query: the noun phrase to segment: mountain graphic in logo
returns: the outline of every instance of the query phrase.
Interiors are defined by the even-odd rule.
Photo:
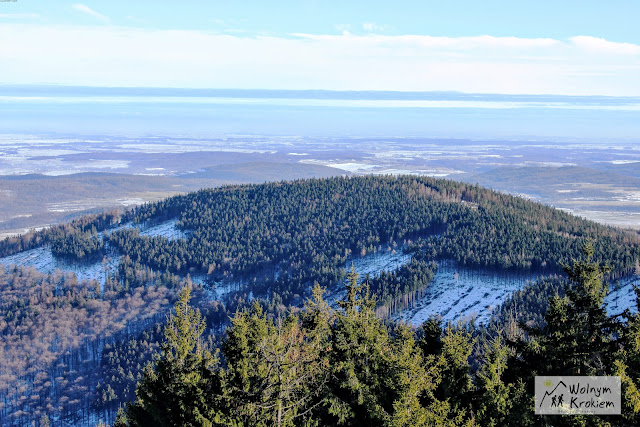
[[[558,387],[562,386],[566,389],[567,388],[566,384],[562,381],[561,380],[551,392],[549,392],[545,391],[544,395],[540,403],[539,407],[542,407],[543,403],[547,396],[552,396],[552,400],[553,400],[555,404],[555,397],[556,391]],[[551,385],[550,381],[544,384],[547,385]]]

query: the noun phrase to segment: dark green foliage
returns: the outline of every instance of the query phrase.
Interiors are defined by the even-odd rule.
[[[592,261],[593,245],[586,245],[584,250],[586,258],[584,261],[574,261],[573,265],[565,267],[571,287],[568,283],[564,289],[565,297],[555,296],[550,299],[549,306],[545,315],[545,326],[532,328],[524,325],[524,330],[534,339],[526,343],[525,356],[529,358],[530,367],[538,375],[583,375],[609,375],[613,367],[614,352],[617,345],[614,339],[618,334],[621,326],[617,320],[608,316],[604,304],[604,298],[608,291],[608,285],[603,283],[603,277],[609,270],[609,266],[602,266]]]
[[[475,400],[472,405],[476,408],[478,422],[484,426],[507,426],[528,425],[532,424],[532,403],[527,393],[525,381],[519,379],[513,383],[508,381],[505,374],[509,366],[509,361],[514,357],[514,351],[505,341],[501,331],[483,344],[482,354],[479,368],[475,374]]]
[[[164,273],[158,273],[147,266],[135,263],[127,256],[120,257],[117,270],[112,274],[107,276],[105,280],[104,287],[106,291],[114,292],[120,294],[126,294],[132,289],[139,287],[155,286],[156,287],[162,286],[173,289],[180,286],[183,280],[177,275],[166,272]]]
[[[161,355],[154,365],[147,368],[138,386],[136,401],[120,414],[116,425],[228,425],[275,426],[362,425],[381,426],[474,425],[463,408],[438,399],[433,393],[443,379],[440,372],[451,360],[457,373],[466,362],[468,343],[459,352],[456,341],[449,344],[449,333],[445,334],[443,357],[424,359],[410,329],[400,325],[390,332],[374,314],[375,301],[357,281],[357,275],[351,272],[347,284],[347,296],[339,303],[340,309],[332,310],[322,298],[322,291],[318,286],[302,313],[270,319],[257,302],[249,309],[236,312],[222,346],[223,362],[220,366],[201,345],[202,319],[187,304],[189,295],[183,292],[176,306],[176,315],[168,321]],[[465,385],[470,377],[467,373],[459,377]]]
[[[191,426],[210,425],[216,417],[215,400],[210,400],[219,388],[219,381],[214,372],[217,361],[202,340],[205,324],[199,312],[189,306],[190,288],[186,285],[181,291],[175,306],[175,314],[170,317],[164,330],[165,338],[161,346],[161,355],[154,363],[147,366],[136,390],[137,400],[127,407],[126,414],[118,418],[117,425],[170,425]]]
[[[424,260],[420,260],[414,256],[408,264],[403,265],[395,271],[389,272],[382,271],[379,275],[370,280],[364,279],[369,283],[369,288],[372,294],[376,295],[378,306],[382,308],[375,311],[380,316],[387,316],[403,309],[412,307],[414,301],[419,299],[424,291],[432,280],[438,265],[434,262],[428,262]]]
[[[81,231],[77,228],[70,227],[61,229],[59,233],[51,235],[51,248],[52,252],[55,256],[74,260],[82,260],[98,256],[104,254],[104,244],[101,238],[98,237],[97,232],[94,227],[91,231]]]
[[[542,327],[520,324],[525,333],[510,339],[513,350],[503,376],[507,384],[502,386],[502,396],[510,396],[514,406],[513,411],[527,415],[526,409],[531,407],[533,391],[533,377],[537,375],[614,375],[616,370],[621,368],[620,362],[621,336],[625,335],[626,326],[615,316],[608,316],[603,300],[609,288],[603,281],[603,277],[608,271],[608,267],[593,261],[593,246],[588,244],[584,246],[584,260],[574,260],[573,265],[564,267],[569,279],[564,287],[564,296],[551,296]],[[532,419],[522,418],[519,425],[534,425],[551,422],[555,425],[602,425],[606,420],[618,425],[620,418],[610,419],[595,416],[549,417],[538,416]],[[499,348],[487,351],[487,368],[495,367],[500,353]],[[504,400],[499,393],[493,397],[494,406]],[[519,386],[522,381],[526,386],[526,392]],[[485,398],[492,395],[484,391]]]
[[[49,243],[56,248],[57,255],[74,259],[81,259],[89,255],[101,253],[103,246],[102,240],[97,238],[96,234],[120,223],[120,211],[111,211],[96,215],[87,215],[74,220],[67,224],[52,226],[39,231],[33,231],[14,237],[8,237],[0,242],[0,258],[27,250],[39,247]],[[74,247],[77,242],[79,248]]]
[[[333,367],[332,380],[329,384],[331,393],[329,413],[335,417],[335,422],[341,423],[357,421],[369,425],[381,425],[387,421],[391,411],[385,404],[385,400],[391,402],[391,391],[386,387],[385,375],[391,368],[392,350],[387,330],[374,315],[375,301],[361,285],[357,285],[357,276],[352,270],[347,279],[347,294],[344,300],[339,302],[341,310],[336,313],[335,326],[333,330],[332,341],[333,345],[331,363]]]
[[[633,314],[626,313],[628,327],[623,329],[622,340],[622,347],[619,351],[615,363],[615,374],[621,377],[623,395],[622,397],[624,410],[623,413],[625,422],[629,425],[640,425],[640,288],[635,287],[636,301],[636,305],[639,311]]]
[[[108,241],[137,261],[162,271],[185,272],[193,269],[220,278],[237,275],[258,277],[264,286],[298,293],[315,281],[326,287],[344,278],[341,268],[350,255],[372,253],[392,245],[406,243],[421,238],[412,248],[423,261],[437,257],[455,260],[464,265],[501,268],[546,270],[559,273],[562,265],[579,256],[583,243],[589,239],[596,241],[596,251],[602,259],[607,259],[617,275],[631,271],[640,255],[638,237],[574,217],[545,206],[471,185],[433,178],[406,176],[395,177],[364,176],[225,187],[193,193],[142,206],[127,214],[127,220],[148,221],[174,214],[179,217],[178,226],[191,233],[186,240],[141,236],[132,230],[119,230],[110,236]],[[396,292],[391,299],[402,296]]]
[[[564,291],[565,281],[559,276],[552,276],[550,277],[542,277],[521,289],[513,292],[511,296],[506,299],[500,307],[497,316],[501,322],[514,326],[519,322],[531,327],[537,326],[541,327],[545,325],[544,315],[549,307],[549,301],[552,297],[557,296],[563,297],[565,295]]]
[[[441,339],[442,331],[442,321],[437,317],[432,316],[427,321],[422,324],[420,329],[421,337],[417,343],[425,356],[441,354],[442,348],[442,343]]]
[[[152,360],[152,356],[158,352],[162,334],[162,327],[159,323],[152,328],[144,331],[137,337],[105,345],[103,349],[100,365],[102,382],[97,385],[95,395],[94,408],[99,411],[115,411],[122,402],[132,401],[135,397],[136,384],[140,379],[144,367]]]
[[[274,321],[269,320],[257,302],[250,310],[236,313],[233,319],[223,346],[223,353],[227,367],[223,374],[226,388],[223,397],[226,404],[226,417],[244,425],[268,425],[289,426],[307,424],[312,420],[312,412],[322,401],[325,387],[329,377],[326,349],[327,338],[322,335],[321,330],[309,331],[296,315],[290,315],[285,318],[279,317]]]

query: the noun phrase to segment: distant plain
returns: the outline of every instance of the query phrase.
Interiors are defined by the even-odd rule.
[[[640,229],[640,124],[640,99],[634,98],[461,94],[453,92],[379,92],[257,91],[101,88],[52,86],[0,86],[0,235],[8,235],[70,219],[84,213],[128,206],[212,186],[353,174],[419,174],[468,181],[545,203],[593,220],[627,228]]]
[[[584,217],[616,226],[640,229],[640,149],[634,146],[599,144],[566,144],[554,146],[546,142],[453,140],[412,138],[329,138],[301,140],[297,138],[235,137],[212,139],[141,137],[134,140],[92,137],[91,143],[77,137],[64,138],[5,136],[0,142],[0,200],[3,207],[0,213],[0,229],[4,233],[18,233],[30,228],[55,223],[84,213],[136,204],[202,188],[228,184],[249,183],[354,174],[414,174],[444,177],[476,183],[562,208]]]

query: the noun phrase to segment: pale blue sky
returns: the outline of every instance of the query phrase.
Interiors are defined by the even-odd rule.
[[[0,2],[0,83],[48,83],[105,86],[147,86],[241,88],[365,90],[453,90],[468,92],[640,95],[640,26],[636,23],[640,13],[640,0],[589,1],[397,1],[195,1],[51,1],[19,0]]]
[[[349,26],[353,32],[366,33],[363,24],[375,24],[380,32],[392,35],[416,34],[436,36],[475,36],[479,35],[564,38],[580,35],[588,35],[620,42],[640,43],[640,32],[638,25],[640,2],[633,0],[592,0],[572,1],[568,0],[506,1],[485,0],[449,1],[396,1],[380,0],[358,1],[330,0],[280,0],[274,1],[200,0],[178,1],[148,0],[111,0],[78,2],[103,15],[114,25],[161,29],[181,29],[217,31],[233,30],[280,35],[299,33],[331,34],[338,32],[337,27]],[[38,15],[30,17],[33,21],[44,24],[97,25],[102,23],[99,19],[72,9],[73,2],[42,0],[18,0],[0,4],[0,15],[11,14]]]

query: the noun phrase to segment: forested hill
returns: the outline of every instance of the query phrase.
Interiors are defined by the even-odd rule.
[[[629,272],[639,257],[638,236],[594,223],[546,206],[472,185],[447,180],[412,176],[361,176],[224,187],[204,190],[136,208],[125,216],[124,221],[144,222],[178,218],[178,226],[189,233],[187,240],[170,240],[160,237],[142,237],[133,229],[120,230],[110,235],[109,242],[134,259],[162,271],[180,272],[199,271],[214,275],[237,274],[254,274],[266,268],[279,268],[278,280],[285,289],[314,281],[325,285],[340,278],[338,270],[352,254],[367,254],[388,246],[407,244],[427,257],[452,259],[466,265],[503,268],[560,270],[560,266],[580,256],[581,247],[587,239],[596,243],[595,252],[602,260],[607,260],[618,274]]]
[[[315,282],[329,289],[330,298],[340,298],[339,289],[351,261],[370,253],[394,249],[412,253],[400,267],[368,278],[369,291],[377,296],[376,315],[388,315],[410,306],[430,285],[438,267],[434,261],[453,260],[464,266],[521,272],[527,270],[546,275],[563,271],[561,266],[581,257],[584,242],[593,241],[595,260],[610,263],[613,277],[635,272],[640,254],[638,234],[603,226],[542,205],[472,185],[447,180],[412,176],[364,176],[278,182],[207,189],[141,206],[123,213],[113,212],[84,217],[72,222],[0,242],[0,255],[4,256],[41,246],[50,257],[70,259],[69,265],[96,264],[106,272],[103,283],[79,281],[71,275],[38,273],[29,268],[0,268],[0,333],[7,346],[0,349],[0,416],[27,425],[44,414],[58,420],[86,420],[98,416],[112,421],[119,404],[132,399],[136,381],[158,345],[157,320],[163,318],[178,289],[192,286],[209,328],[220,338],[230,317],[253,297],[264,298],[265,311],[274,318],[299,309]],[[183,231],[170,237],[142,235],[136,223],[165,224],[171,219]],[[239,284],[220,300],[212,300],[208,285],[225,284],[225,280]]]
[[[285,298],[304,294],[315,281],[327,288],[345,278],[345,267],[352,258],[386,249],[402,248],[413,253],[412,270],[425,279],[389,293],[389,283],[373,281],[374,291],[383,299],[409,293],[426,286],[432,273],[431,262],[440,259],[452,260],[463,266],[525,271],[544,274],[561,272],[561,267],[580,257],[583,244],[591,240],[598,261],[607,261],[612,268],[611,279],[637,271],[640,257],[640,235],[601,225],[543,205],[469,184],[434,178],[411,176],[360,176],[276,182],[257,185],[238,185],[202,190],[137,207],[122,214],[112,213],[82,218],[71,223],[0,242],[0,254],[5,256],[22,250],[49,244],[55,257],[100,260],[108,247],[127,257],[127,264],[166,274],[207,276],[211,282],[230,279],[252,284],[253,289],[275,291]],[[135,225],[160,223],[173,219],[182,232],[179,238],[141,235]]]

